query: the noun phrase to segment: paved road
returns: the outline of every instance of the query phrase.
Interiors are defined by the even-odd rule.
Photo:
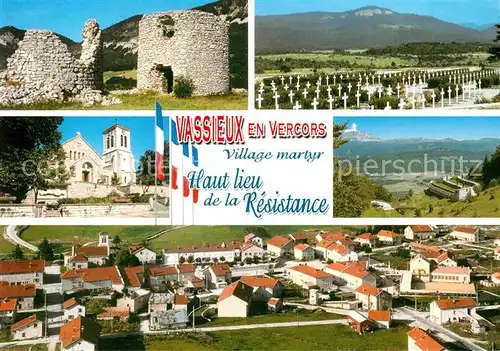
[[[447,329],[428,320],[420,314],[406,307],[401,307],[396,309],[410,316],[418,322],[426,326],[432,330],[435,330],[445,335],[451,339],[464,345],[468,350],[479,351],[486,351],[486,350],[453,332]]]
[[[4,237],[9,241],[24,247],[28,249],[36,252],[39,249],[34,245],[29,243],[21,239],[18,235],[18,229],[16,225],[8,225],[4,230]]]

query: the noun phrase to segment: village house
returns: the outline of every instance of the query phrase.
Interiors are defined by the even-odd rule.
[[[10,285],[6,282],[0,282],[0,300],[16,300],[16,311],[21,312],[26,310],[30,310],[35,308],[35,304],[36,288],[35,284],[14,285]]]
[[[370,233],[364,233],[362,234],[361,234],[354,239],[355,242],[359,243],[360,246],[367,246],[371,248],[375,247],[377,237]]]
[[[147,264],[152,264],[152,265],[156,264],[156,257],[157,259],[156,253],[152,250],[148,248],[146,248],[142,246],[137,246],[135,247],[130,247],[129,249],[130,253],[137,257],[139,259],[140,263],[144,265]]]
[[[67,321],[73,320],[79,316],[85,317],[86,315],[86,309],[84,305],[77,302],[77,301],[74,297],[63,302],[63,306],[64,320]]]
[[[471,298],[465,298],[455,299],[449,298],[451,299],[445,299],[437,300],[433,301],[430,305],[430,320],[438,325],[442,325],[450,322],[453,323],[453,322],[468,321],[471,314],[475,313],[476,307],[476,301]]]
[[[398,234],[392,231],[386,230],[380,230],[377,234],[378,241],[382,244],[385,245],[399,245],[401,242],[401,236]]]
[[[205,288],[205,284],[203,280],[195,276],[191,278],[186,280],[185,284],[184,289],[187,292],[193,293],[203,289]]]
[[[211,262],[215,259],[221,261],[221,257],[225,262],[234,262],[236,256],[239,256],[240,252],[240,245],[232,243],[227,245],[223,242],[221,245],[215,246],[185,248],[168,248],[163,250],[163,261],[165,265],[175,265],[183,262],[190,262],[199,261],[205,263]]]
[[[293,256],[294,252],[294,248],[295,244],[293,240],[288,236],[275,236],[267,242],[267,250],[271,256],[277,257],[281,257],[287,255]]]
[[[330,260],[334,262],[358,261],[358,254],[347,247],[339,243],[328,239],[326,239],[316,244],[316,251],[320,257],[322,257],[327,260]]]
[[[20,340],[40,338],[43,337],[43,322],[38,320],[36,314],[34,314],[17,322],[12,325],[10,329],[11,333],[11,340]]]
[[[232,276],[230,267],[226,264],[216,264],[218,265],[213,265],[204,270],[205,286],[210,289],[217,288],[223,288],[227,286],[227,284],[231,282]]]
[[[0,326],[3,324],[9,324],[13,323],[16,317],[17,309],[17,300],[15,299],[1,299],[0,302]]]
[[[345,285],[353,289],[357,289],[360,286],[364,284],[368,284],[376,287],[376,276],[368,271],[366,268],[366,262],[344,262],[342,263],[334,263],[330,264],[325,267],[325,271],[333,275],[335,278],[334,282],[338,285]]]
[[[126,286],[129,291],[131,291],[136,290],[141,288],[144,282],[144,270],[143,266],[137,266],[133,267],[124,267],[123,270],[125,281]]]
[[[253,233],[249,233],[244,236],[244,242],[251,242],[261,247],[263,247],[264,242],[263,239],[257,236]]]
[[[185,295],[175,294],[173,300],[173,304],[172,308],[175,309],[186,309],[187,311],[188,305],[188,297]]]
[[[243,243],[241,247],[241,260],[243,261],[247,258],[252,258],[254,257],[263,258],[265,251],[262,247],[255,243],[251,241],[246,241],[248,242]]]
[[[59,335],[59,339],[63,350],[70,351],[97,351],[98,349],[101,328],[99,324],[91,319],[79,316],[61,326]]]
[[[431,239],[436,237],[436,233],[432,227],[428,225],[410,225],[412,226],[407,226],[404,230],[404,235],[406,239],[411,240],[422,240]]]
[[[315,256],[315,249],[307,244],[299,243],[294,248],[294,256],[296,260],[303,260],[305,261],[314,260]]]
[[[109,235],[105,232],[100,232],[98,240],[98,246],[84,246],[78,247],[72,246],[71,251],[64,254],[64,265],[71,270],[88,268],[88,264],[91,263],[99,266],[103,266],[108,262],[110,254],[110,248]]]
[[[414,256],[410,261],[410,271],[412,276],[425,282],[430,281],[431,270],[434,266],[433,262],[424,257],[420,254]]]
[[[428,245],[421,244],[416,242],[410,242],[410,248],[415,251],[423,257],[430,261],[434,261],[438,265],[442,266],[455,267],[457,266],[457,262],[454,260],[449,252],[441,248]]]
[[[179,309],[171,309],[163,311],[158,310],[151,312],[150,317],[150,330],[157,330],[174,329],[185,328],[189,321],[187,309],[181,308]]]
[[[329,291],[336,287],[333,284],[333,276],[328,273],[307,265],[298,265],[293,267],[292,267],[287,270],[287,275],[292,281],[294,283],[306,289],[317,287],[322,291]]]
[[[283,285],[279,280],[275,279],[265,276],[260,277],[256,276],[243,276],[240,280],[253,288],[253,299],[256,301],[262,301],[266,302],[270,299],[274,297],[281,297],[283,290]]]
[[[470,272],[471,274],[470,268],[466,267],[446,267],[442,266],[437,268],[431,272],[431,278],[432,282],[441,282],[452,283],[469,284],[470,282]]]
[[[267,301],[268,311],[272,312],[276,312],[276,313],[281,311],[283,307],[283,300],[280,298],[272,298]]]
[[[445,351],[446,349],[438,342],[427,332],[419,328],[415,328],[407,333],[408,337],[408,351]]]
[[[295,232],[297,233],[292,233],[287,235],[293,240],[295,244],[304,243],[302,244],[307,244],[309,240],[312,236],[312,233],[300,232]]]
[[[109,267],[105,267],[91,268],[79,270],[69,270],[61,274],[61,280],[63,292],[82,290],[112,290],[120,292],[122,291],[125,285],[119,270],[116,266],[111,266]]]
[[[125,296],[117,300],[117,304],[116,308],[125,309],[130,312],[135,313],[144,308],[148,305],[149,299],[151,294],[149,290],[141,289],[143,288],[131,291],[128,296]]]
[[[370,319],[374,324],[376,328],[383,329],[389,329],[391,324],[391,311],[389,310],[369,310],[368,313],[368,319]]]
[[[364,284],[355,289],[356,299],[360,301],[363,309],[366,310],[386,310],[392,308],[392,295],[382,289],[373,286],[368,284]]]
[[[366,333],[370,331],[372,326],[372,322],[363,314],[357,311],[350,311],[347,315],[348,320],[350,325],[353,330],[360,334],[362,334]]]
[[[246,284],[241,281],[237,281],[225,287],[218,299],[217,305],[218,317],[247,317],[249,314],[253,293],[253,287]]]
[[[12,285],[27,284],[35,284],[36,288],[41,288],[43,284],[43,275],[45,267],[45,261],[41,260],[5,260],[0,262],[0,281],[6,282]]]
[[[168,290],[173,284],[173,282],[178,282],[178,272],[176,267],[172,265],[168,265],[166,266],[149,267],[148,272],[149,286],[153,292],[164,292]]]
[[[472,226],[460,225],[461,226],[456,226],[452,232],[448,234],[449,237],[458,240],[469,242],[478,242],[482,240],[481,230]]]
[[[196,267],[191,263],[184,263],[176,266],[176,267],[178,274],[178,281],[184,284],[186,284],[188,280],[189,280],[195,277],[195,275]]]

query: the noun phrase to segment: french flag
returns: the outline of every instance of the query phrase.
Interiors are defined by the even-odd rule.
[[[195,206],[198,202],[199,198],[199,189],[193,188],[191,190],[188,178],[189,173],[195,171],[199,164],[198,153],[198,149],[193,145],[185,143],[187,144],[183,144],[183,170],[184,172],[182,181],[183,185],[182,190],[183,196],[185,201],[183,202],[184,212],[184,225],[193,225],[195,216]]]
[[[161,106],[156,102],[156,112],[155,135],[156,144],[155,147],[156,154],[155,156],[155,160],[156,178],[163,182],[165,178],[164,169],[164,146],[165,136],[163,124],[163,119]]]

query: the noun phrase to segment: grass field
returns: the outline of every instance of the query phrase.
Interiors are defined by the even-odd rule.
[[[422,193],[415,194],[411,199],[399,204],[392,204],[396,207],[399,205],[407,207],[414,207],[420,209],[422,217],[500,217],[500,187],[495,187],[482,192],[475,198],[470,201],[464,201],[452,202],[448,199],[442,199]],[[362,217],[401,217],[401,215],[395,211],[385,211],[373,208],[370,208],[363,213]],[[432,213],[428,211],[430,207],[433,207]],[[410,211],[407,211],[407,216],[411,216]]]
[[[407,350],[407,338],[406,334],[409,329],[405,327],[394,328],[387,330],[379,330],[371,334],[359,335],[347,326],[341,325],[318,325],[295,327],[251,329],[247,330],[218,332],[203,334],[187,334],[175,336],[137,337],[132,337],[118,340],[114,339],[101,339],[100,349],[103,351],[123,349],[155,351],[176,350],[271,350],[277,349],[282,350],[319,350],[386,351]]]
[[[0,257],[3,256],[10,255],[15,246],[11,243],[5,239],[3,235],[5,227],[4,226],[0,226]]]

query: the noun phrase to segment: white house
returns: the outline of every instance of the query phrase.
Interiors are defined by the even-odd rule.
[[[79,316],[85,317],[86,315],[86,309],[84,305],[77,302],[75,298],[72,298],[63,302],[64,321],[69,321],[74,319],[78,317]]]
[[[126,279],[125,282],[127,287],[129,291],[140,289],[144,282],[144,270],[143,266],[136,266],[132,267],[124,267],[123,270],[124,275]]]
[[[116,266],[112,266],[106,267],[91,268],[79,270],[69,270],[61,274],[62,292],[81,290],[107,290],[122,291],[125,285],[119,270]]]
[[[390,328],[391,320],[391,311],[389,310],[369,310],[368,313],[368,319],[372,320],[377,328],[384,329],[388,329]]]
[[[258,277],[260,276],[243,276],[240,280],[244,283],[250,286],[254,289],[253,292],[253,297],[254,301],[262,301],[266,302],[270,299],[274,297],[281,297],[283,290],[283,284],[276,279],[271,278],[266,276]]]
[[[361,234],[354,239],[354,241],[359,243],[361,247],[362,246],[367,246],[371,248],[373,248],[375,245],[377,237],[375,236],[370,233],[364,233],[362,234]]]
[[[206,287],[211,289],[216,288],[222,288],[227,286],[227,284],[231,282],[232,278],[231,268],[226,264],[216,264],[218,265],[213,265],[208,268],[204,270],[205,284]]]
[[[244,236],[244,241],[247,242],[251,242],[261,247],[263,247],[264,241],[263,243],[263,239],[257,236],[253,233],[249,233]]]
[[[15,299],[1,299],[0,302],[0,325],[5,324],[9,324],[13,323],[16,317],[17,309],[17,300]]]
[[[11,326],[11,338],[14,340],[20,340],[40,338],[43,337],[43,322],[38,320],[36,314],[34,314],[17,322]]]
[[[247,241],[241,245],[241,260],[243,260],[243,262],[246,258],[250,258],[257,257],[261,258],[264,256],[264,252],[265,252],[263,248],[257,244],[251,241]]]
[[[368,284],[364,284],[355,289],[356,299],[361,302],[362,308],[365,310],[386,310],[392,308],[392,295],[382,289],[373,286]]]
[[[149,299],[151,294],[149,290],[141,289],[143,288],[131,291],[128,296],[125,296],[117,300],[117,309],[126,309],[130,312],[135,313],[148,305]]]
[[[129,249],[132,254],[136,256],[139,260],[141,264],[155,264],[156,262],[156,254],[153,250],[146,248],[142,246],[138,246],[136,247],[132,247]]]
[[[377,237],[380,243],[386,245],[397,245],[401,243],[401,239],[400,235],[392,231],[386,230],[381,230],[377,233]]]
[[[70,351],[97,351],[100,337],[100,325],[96,322],[87,318],[79,316],[61,326],[59,335],[59,339],[63,350]]]
[[[447,349],[437,341],[427,332],[419,328],[415,328],[407,333],[408,339],[408,351],[444,351]]]
[[[0,280],[12,284],[35,284],[36,288],[41,288],[43,284],[43,275],[45,267],[45,260],[5,260],[0,262]]]
[[[222,292],[218,299],[217,305],[218,317],[246,317],[248,316],[253,294],[253,288],[241,281],[237,281],[227,286]]]
[[[335,287],[333,284],[333,276],[328,273],[307,265],[302,264],[300,265],[294,266],[288,269],[287,272],[288,277],[296,284],[305,288],[311,288],[316,286],[322,291],[328,291]]]
[[[175,294],[173,300],[173,304],[172,308],[175,309],[186,309],[187,311],[188,305],[188,297],[185,295]]]
[[[431,261],[419,253],[418,255],[414,256],[410,261],[410,271],[413,276],[424,281],[429,281],[431,272],[432,265]]]
[[[10,285],[6,282],[0,282],[0,299],[5,300],[9,300],[16,299],[16,308],[17,312],[23,312],[21,311],[31,310],[35,308],[34,302],[36,294],[36,288],[34,284],[16,285]]]
[[[325,267],[325,271],[333,275],[335,278],[334,283],[340,285],[345,285],[353,289],[355,289],[364,284],[375,286],[376,284],[376,276],[373,274],[367,271],[365,262],[344,262],[342,263],[334,263],[330,264]]]
[[[454,229],[448,236],[455,239],[470,242],[477,242],[481,241],[481,236],[482,238],[481,232],[479,229],[472,226],[460,225],[461,226],[456,226]]]
[[[294,248],[294,255],[295,259],[308,261],[309,260],[314,260],[315,256],[315,249],[307,244],[299,243],[301,244],[297,244]]]
[[[406,239],[411,240],[422,240],[431,239],[435,237],[436,233],[432,227],[428,225],[410,225],[412,226],[407,226],[404,231],[404,235]]]
[[[234,262],[236,256],[239,255],[240,249],[240,245],[222,243],[221,245],[217,246],[196,247],[186,248],[168,248],[163,250],[163,261],[165,265],[175,265],[181,263],[181,256],[186,261],[191,262],[190,258],[191,256],[192,261],[199,261],[206,263],[216,260],[221,261],[222,256],[226,262]]]
[[[431,278],[432,282],[441,282],[452,283],[469,284],[470,282],[470,272],[471,274],[470,268],[466,267],[450,267],[440,266],[431,272]]]
[[[295,244],[293,240],[288,236],[275,236],[267,242],[267,249],[270,255],[277,257],[280,257],[286,255],[294,255],[294,248]]]
[[[454,299],[450,299],[434,300],[430,305],[430,320],[435,323],[440,325],[445,324],[449,322],[453,323],[470,319],[470,315],[474,313],[477,305],[475,300],[471,298],[466,298]]]

